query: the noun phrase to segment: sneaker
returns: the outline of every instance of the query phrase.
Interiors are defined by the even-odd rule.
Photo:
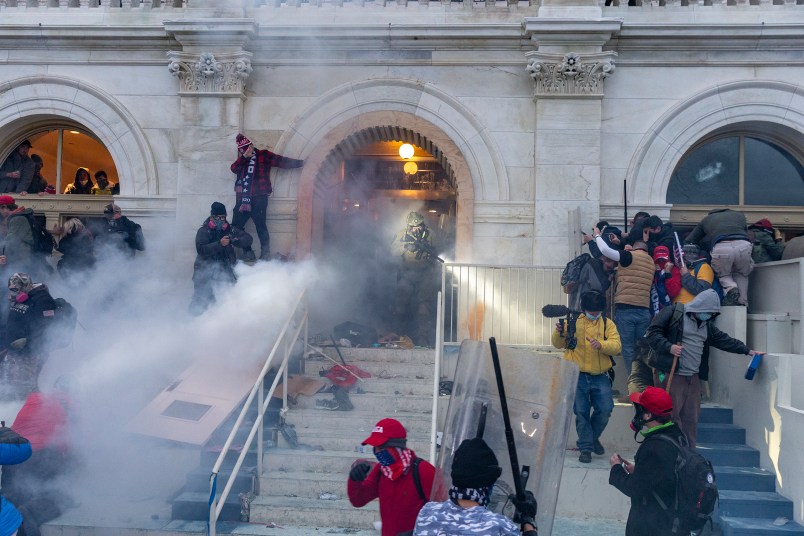
[[[590,451],[581,451],[580,455],[579,456],[579,462],[582,463],[591,463],[592,460]]]
[[[605,449],[599,440],[594,440],[593,445],[593,453],[596,455],[604,455],[605,453]]]
[[[317,399],[316,402],[316,408],[320,409],[329,410],[340,410],[340,404],[335,400],[327,400]]]
[[[735,287],[735,288],[730,289],[723,299],[723,306],[733,306],[740,305],[740,294],[739,289]]]
[[[247,250],[243,252],[242,257],[243,262],[248,263],[253,263],[257,261],[256,256],[253,250]]]

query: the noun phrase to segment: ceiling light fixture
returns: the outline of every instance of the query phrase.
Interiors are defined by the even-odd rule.
[[[411,144],[405,143],[399,147],[399,153],[400,157],[406,160],[411,158],[414,154],[414,148]]]

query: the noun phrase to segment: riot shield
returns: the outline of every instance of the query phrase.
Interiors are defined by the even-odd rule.
[[[529,474],[525,488],[533,492],[538,502],[537,522],[540,535],[547,536],[551,534],[567,442],[578,375],[578,366],[555,355],[541,354],[526,349],[498,346],[506,396],[520,467],[529,467]],[[488,342],[464,340],[461,346],[437,464],[439,470],[432,497],[445,501],[447,491],[451,485],[450,471],[454,452],[463,440],[476,437],[481,429],[482,437],[493,450],[503,471],[493,490],[489,509],[511,518],[515,511],[507,496],[515,492],[498,391]]]

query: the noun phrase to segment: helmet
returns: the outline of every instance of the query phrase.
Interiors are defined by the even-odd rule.
[[[424,223],[424,219],[422,215],[417,212],[410,212],[407,216],[406,221],[407,225],[413,227],[418,226]]]
[[[695,244],[685,244],[682,248],[683,254],[686,261],[692,262],[700,259],[701,255],[701,250],[699,246]]]

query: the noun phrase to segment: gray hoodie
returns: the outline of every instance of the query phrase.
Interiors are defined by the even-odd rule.
[[[685,313],[692,313],[709,312],[715,314],[720,313],[720,300],[716,291],[712,289],[708,289],[695,296],[693,300],[684,306]]]

